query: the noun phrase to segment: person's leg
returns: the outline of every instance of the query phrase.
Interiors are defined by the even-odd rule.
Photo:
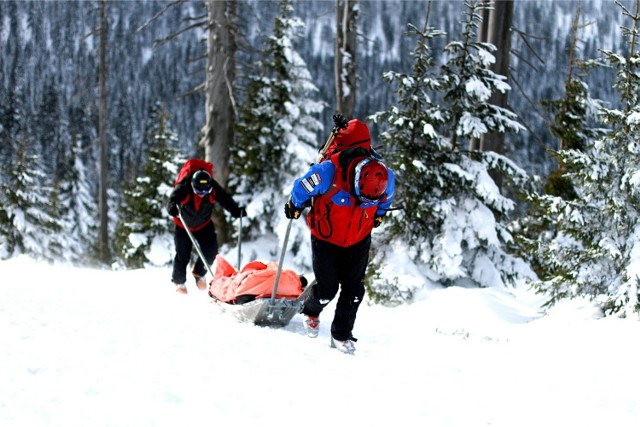
[[[189,237],[184,229],[176,225],[174,232],[174,239],[175,251],[176,251],[173,262],[172,281],[176,284],[184,284],[186,281],[186,269],[189,263],[192,249],[192,244]]]
[[[343,341],[352,338],[352,332],[356,318],[356,314],[365,294],[364,279],[369,258],[369,252],[371,241],[370,236],[362,241],[344,250],[338,261],[339,278],[341,285],[340,294],[337,303],[334,317],[331,328],[332,336],[337,340]]]
[[[212,265],[218,252],[218,248],[217,237],[213,223],[214,222],[209,222],[205,227],[193,233],[195,239],[198,243],[208,265]],[[200,277],[205,276],[208,270],[200,258],[199,255],[192,271],[194,276],[196,279]]]
[[[339,247],[324,241],[318,239],[313,236],[311,238],[313,271],[315,275],[316,283],[311,290],[311,294],[304,303],[302,313],[309,316],[318,316],[329,302],[334,298],[338,291],[339,287],[338,276],[336,268],[339,256]]]

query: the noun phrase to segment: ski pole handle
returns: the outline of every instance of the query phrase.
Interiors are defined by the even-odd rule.
[[[318,152],[320,155],[318,161],[321,161],[324,154],[326,152],[340,130],[346,129],[348,126],[348,122],[342,114],[334,114],[333,117],[334,126],[327,140],[323,146],[322,146]]]

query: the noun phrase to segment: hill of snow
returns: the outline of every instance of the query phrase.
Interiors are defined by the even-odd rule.
[[[169,270],[108,271],[52,266],[20,257],[0,262],[0,426],[205,426],[218,425],[391,426],[527,426],[636,427],[640,416],[639,368],[640,322],[600,316],[591,304],[579,301],[565,303],[542,316],[537,299],[525,292],[513,294],[493,289],[450,288],[429,290],[414,304],[393,308],[362,304],[353,334],[358,338],[356,355],[345,355],[329,347],[329,330],[334,303],[322,314],[321,335],[314,340],[305,336],[299,314],[285,328],[271,329],[238,322],[191,285],[189,296],[177,295],[168,280]]]

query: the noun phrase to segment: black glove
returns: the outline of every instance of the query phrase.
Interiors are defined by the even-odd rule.
[[[295,207],[292,202],[290,198],[289,201],[285,204],[284,209],[285,214],[286,218],[291,219],[298,219],[302,213],[302,210],[305,208],[300,209]]]
[[[178,216],[178,209],[177,204],[173,203],[170,203],[167,208],[167,211],[171,216],[176,217]]]
[[[376,228],[380,226],[382,224],[384,216],[375,216],[374,219],[374,228]]]
[[[247,215],[246,209],[243,207],[239,207],[238,210],[237,210],[232,213],[232,217],[234,218],[237,218],[246,217]]]

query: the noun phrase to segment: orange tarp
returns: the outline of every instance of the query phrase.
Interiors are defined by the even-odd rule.
[[[220,255],[216,255],[213,268],[214,276],[209,285],[209,292],[211,296],[221,301],[231,303],[235,302],[238,296],[253,295],[257,298],[271,298],[277,270],[277,263],[273,262],[265,263],[258,261],[249,262],[239,272]],[[297,298],[302,292],[302,286],[299,276],[292,270],[282,269],[278,285],[276,298]]]

